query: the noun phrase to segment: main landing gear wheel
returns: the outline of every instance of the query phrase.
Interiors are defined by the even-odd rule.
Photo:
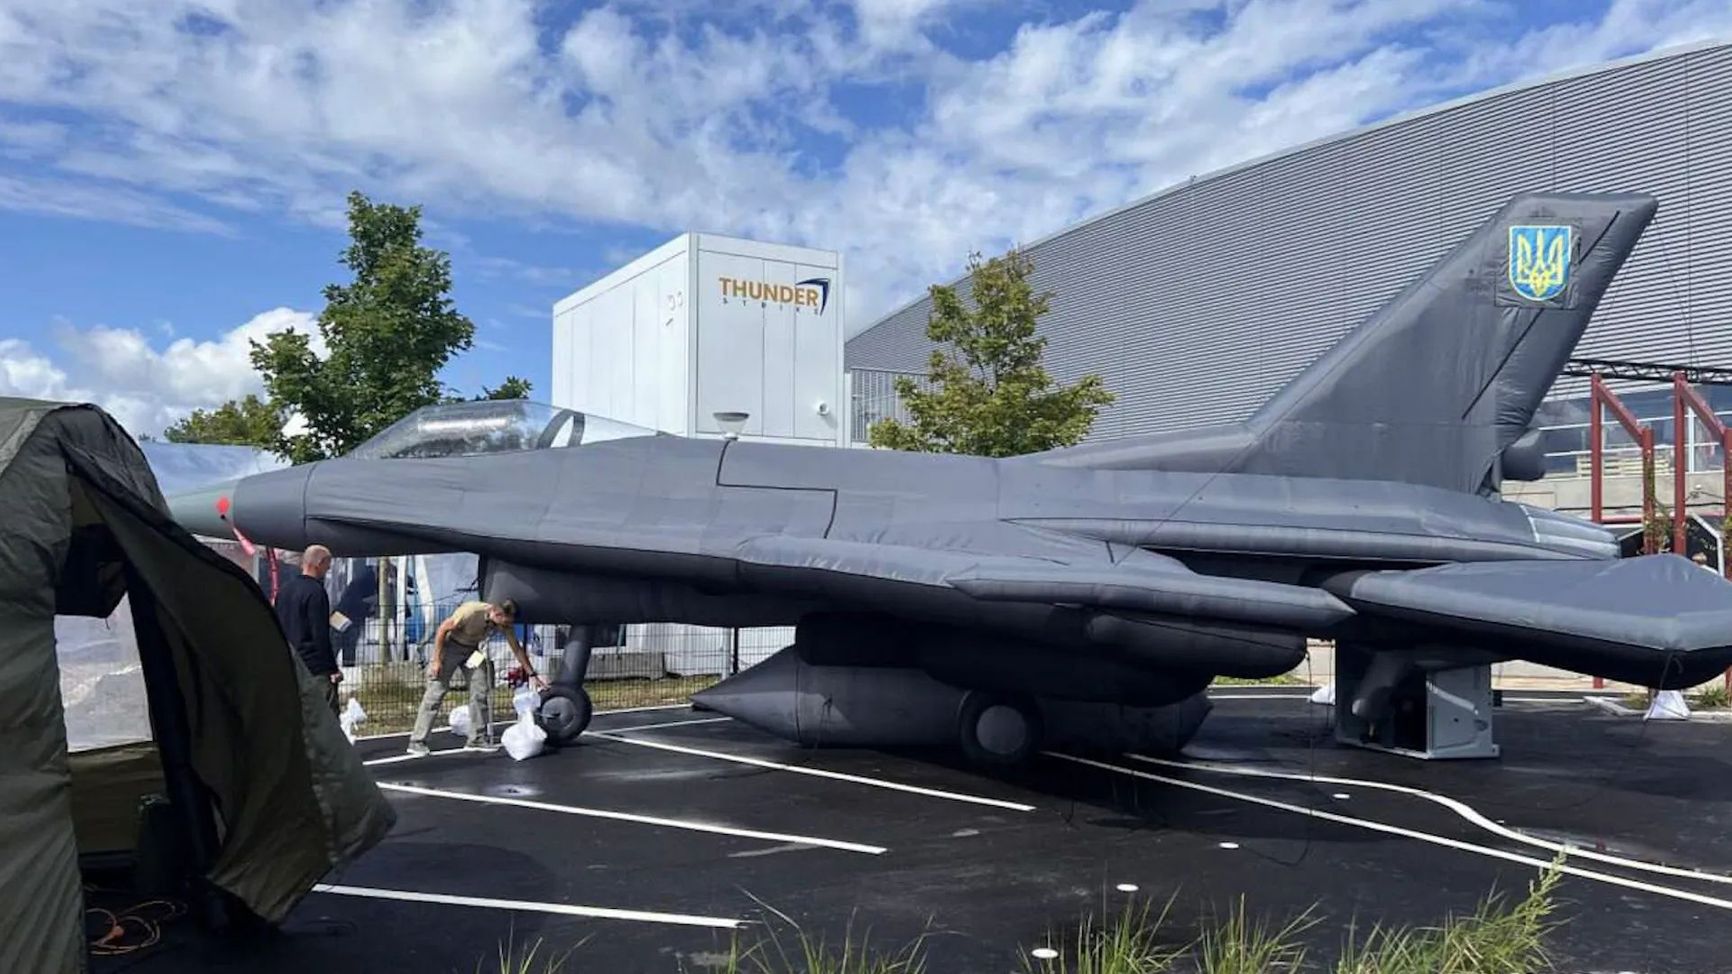
[[[1040,747],[1044,729],[1038,707],[1029,699],[982,691],[972,691],[963,699],[958,718],[959,745],[966,758],[977,766],[1003,768],[1018,765],[1029,759]]]
[[[586,691],[581,687],[554,685],[542,690],[539,712],[540,721],[552,744],[565,745],[574,742],[588,726],[593,715],[593,704]]]

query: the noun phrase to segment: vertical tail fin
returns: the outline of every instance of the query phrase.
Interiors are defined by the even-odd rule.
[[[1527,432],[1539,404],[1568,360],[1603,295],[1657,209],[1655,198],[1634,194],[1602,195],[1527,194],[1514,199],[1423,278],[1360,326],[1273,397],[1246,423],[1256,440],[1236,468],[1248,472],[1374,477],[1475,491],[1496,475],[1498,456]]]
[[[1515,197],[1422,278],[1358,327],[1282,389],[1240,427],[1102,443],[1046,455],[1048,462],[1097,467],[1192,470],[1395,480],[1473,492],[1499,486],[1506,451],[1528,432],[1536,409],[1569,358],[1603,295],[1658,208],[1648,194],[1531,194]]]

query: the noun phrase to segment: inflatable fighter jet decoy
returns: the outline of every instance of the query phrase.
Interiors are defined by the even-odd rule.
[[[1331,638],[1370,661],[1340,707],[1374,718],[1397,682],[1419,673],[1519,658],[1661,688],[1692,686],[1732,663],[1732,585],[1672,554],[1620,559],[1613,535],[1583,520],[1499,499],[1501,483],[1544,473],[1533,415],[1657,207],[1648,195],[1526,194],[1513,201],[1239,425],[1132,438],[1007,459],[684,439],[529,403],[480,403],[432,407],[403,420],[349,457],[269,472],[175,499],[176,516],[193,531],[287,548],[322,542],[341,556],[476,551],[487,598],[516,598],[528,620],[570,624],[668,622],[726,627],[797,626],[793,646],[699,695],[699,703],[801,742],[888,745],[955,740],[976,760],[1008,761],[1079,726],[1144,745],[1183,743],[1208,709],[1201,692],[1215,676],[1269,677],[1303,661],[1308,638]]]

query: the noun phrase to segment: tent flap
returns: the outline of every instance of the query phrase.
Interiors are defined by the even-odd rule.
[[[0,398],[0,573],[0,971],[77,972],[86,969],[84,918],[71,776],[55,639],[56,613],[105,618],[125,594],[141,650],[148,644],[154,662],[145,667],[153,710],[167,700],[181,705],[167,712],[183,730],[169,739],[161,721],[152,720],[157,749],[186,753],[199,794],[208,797],[218,840],[206,875],[261,917],[278,921],[323,875],[379,842],[395,822],[394,812],[345,740],[318,687],[287,645],[269,604],[246,574],[172,523],[148,464],[135,442],[98,408]],[[136,826],[137,794],[151,784],[148,766],[129,763],[131,779],[116,770],[113,781],[81,781],[78,812],[95,852],[125,845]],[[102,774],[103,761],[80,758],[78,774]]]

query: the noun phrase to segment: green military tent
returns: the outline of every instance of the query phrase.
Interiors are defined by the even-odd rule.
[[[396,817],[351,749],[310,675],[287,646],[268,603],[246,573],[173,524],[143,454],[129,435],[97,407],[0,398],[0,971],[75,972],[87,967],[80,858],[126,851],[138,834],[140,799],[146,793],[167,798],[166,830],[190,878],[185,895],[211,913],[279,920],[324,874],[381,841]],[[56,624],[80,616],[125,621],[132,662],[97,682],[102,687],[131,678],[140,701],[134,744],[107,727],[102,748],[70,749],[63,692],[74,666],[57,656]]]

